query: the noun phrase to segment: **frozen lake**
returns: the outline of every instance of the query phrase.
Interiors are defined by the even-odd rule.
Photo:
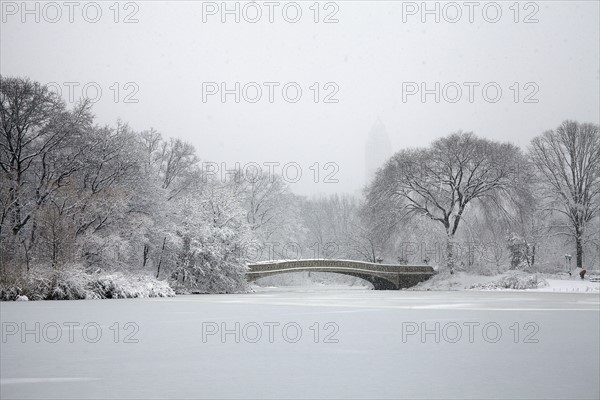
[[[173,298],[87,301],[0,303],[2,325],[0,398],[18,398],[400,398],[600,398],[599,294],[521,292],[442,292],[372,291],[355,289],[283,288],[263,289],[254,294],[186,296]]]

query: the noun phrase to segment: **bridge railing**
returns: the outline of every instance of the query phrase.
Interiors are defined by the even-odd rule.
[[[300,260],[277,260],[265,262],[249,263],[248,266],[251,272],[278,270],[282,269],[311,268],[355,268],[381,272],[412,273],[434,274],[435,270],[431,266],[423,265],[404,265],[382,264],[351,260],[302,259]]]

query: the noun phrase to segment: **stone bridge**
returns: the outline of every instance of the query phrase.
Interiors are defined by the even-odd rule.
[[[431,266],[416,266],[381,264],[347,260],[335,260],[315,259],[309,260],[276,261],[253,263],[248,264],[249,270],[247,274],[248,281],[252,282],[260,278],[284,273],[305,271],[316,272],[326,272],[344,274],[360,278],[372,283],[375,290],[396,290],[413,286],[420,282],[428,279],[436,273]]]

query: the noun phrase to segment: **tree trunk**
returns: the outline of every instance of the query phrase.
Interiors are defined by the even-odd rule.
[[[583,242],[582,237],[583,235],[579,232],[578,232],[575,237],[576,243],[576,258],[577,268],[583,268]]]
[[[148,258],[149,252],[149,248],[148,244],[144,244],[143,255],[143,259],[142,268],[144,268],[146,266]]]
[[[25,260],[26,271],[27,275],[29,275],[30,269],[30,260],[29,253],[27,245],[23,242],[23,244]]]
[[[453,273],[456,265],[456,259],[455,248],[454,235],[452,234],[447,234],[446,247],[446,264],[447,268],[450,273]]]
[[[160,270],[162,262],[163,256],[164,251],[166,242],[166,235],[163,240],[163,242],[160,256],[157,268],[157,272],[156,276],[157,280],[159,278]]]

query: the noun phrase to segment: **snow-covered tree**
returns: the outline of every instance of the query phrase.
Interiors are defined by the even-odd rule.
[[[587,233],[586,228],[600,212],[600,139],[599,126],[591,123],[579,123],[575,121],[565,121],[557,129],[546,132],[532,140],[530,148],[530,155],[533,162],[542,176],[547,209],[565,216],[567,222],[554,227],[561,233],[574,239],[576,251],[576,261],[578,269],[583,267],[583,252]]]
[[[69,184],[74,175],[84,167],[85,135],[91,124],[90,103],[84,102],[78,105],[72,110],[68,110],[64,101],[46,87],[28,79],[0,77],[0,168],[2,172],[2,211],[0,215],[0,239],[2,243],[0,261],[8,258],[14,263],[23,263],[28,266],[31,260],[31,253],[36,242],[36,217],[44,207],[48,205],[56,192]]]
[[[171,275],[171,279],[178,285],[192,291],[207,293],[231,293],[245,290],[246,286],[245,274],[247,267],[245,262],[243,249],[247,246],[250,239],[250,228],[245,219],[244,210],[237,199],[231,194],[230,188],[217,182],[210,182],[199,190],[183,197],[179,202],[182,224],[177,233],[180,238],[181,248],[177,264]]]
[[[456,133],[436,140],[429,148],[400,150],[378,172],[367,193],[369,205],[387,204],[397,209],[397,213],[403,217],[414,216],[424,217],[440,223],[443,227],[446,235],[446,264],[450,272],[456,264],[455,251],[455,236],[465,213],[472,204],[478,201],[488,201],[502,207],[501,199],[510,199],[513,188],[519,184],[519,166],[524,162],[520,150],[512,144],[496,142],[478,137],[471,133]]]

